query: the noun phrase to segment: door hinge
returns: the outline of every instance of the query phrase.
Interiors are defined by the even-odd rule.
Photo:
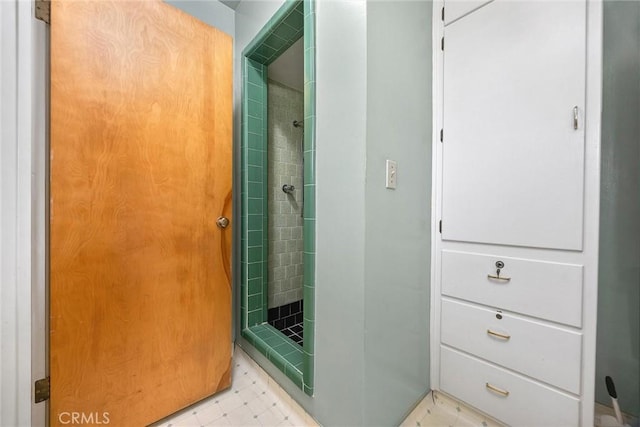
[[[441,18],[443,22],[445,19],[445,11],[444,7],[442,7],[441,12]]]
[[[50,0],[35,0],[35,17],[40,20],[50,25],[50,12],[51,4]]]
[[[442,233],[442,220],[440,220],[439,223],[439,231],[441,235]]]
[[[35,383],[35,394],[34,392],[35,399],[35,403],[39,403],[48,400],[50,397],[50,377],[46,377],[38,380]]]
[[[443,129],[441,129],[440,134],[440,142],[443,142]]]
[[[441,40],[441,50],[444,51],[444,37],[442,37]]]

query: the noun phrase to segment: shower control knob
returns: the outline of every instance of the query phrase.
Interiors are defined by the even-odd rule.
[[[222,216],[218,218],[216,222],[217,226],[222,229],[227,228],[227,227],[229,224],[229,219],[225,217]]]

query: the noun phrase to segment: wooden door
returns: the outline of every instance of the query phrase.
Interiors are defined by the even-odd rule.
[[[84,424],[127,426],[147,425],[231,385],[231,311],[230,258],[231,228],[217,228],[216,220],[231,213],[232,90],[232,38],[160,1],[100,1],[52,1],[51,25],[50,274],[50,329],[51,425]]]
[[[442,236],[446,240],[577,250],[582,249],[584,174],[585,118],[586,1],[556,1],[552,2],[496,0],[444,27],[443,175]]]

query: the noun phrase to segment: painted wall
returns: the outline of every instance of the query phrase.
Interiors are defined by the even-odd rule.
[[[268,223],[269,249],[268,272],[268,308],[277,307],[303,299],[303,222],[302,213],[303,173],[302,158],[303,130],[293,126],[293,120],[303,120],[303,93],[270,80],[268,86],[268,143],[267,147],[268,171]],[[285,194],[282,189],[283,185],[292,185],[296,188],[292,194]]]
[[[365,425],[397,425],[403,420],[402,414],[429,389],[430,242],[432,104],[431,89],[431,3],[423,1],[369,1],[367,5],[367,114],[365,275]],[[385,159],[397,160],[397,189],[385,189]]]
[[[315,394],[313,398],[306,396],[258,353],[240,341],[247,350],[313,416],[325,425],[391,425],[399,422],[428,389],[429,236],[430,174],[430,7],[430,2],[368,2],[361,0],[317,1],[317,101],[316,204],[317,208],[316,263],[316,337]],[[236,13],[236,58],[282,3],[242,1]],[[384,170],[374,166],[388,156],[400,162],[399,188],[394,194],[384,191]],[[410,248],[415,252],[404,258],[398,254],[384,262],[394,275],[391,284],[382,266],[374,265],[385,259],[384,249],[390,246],[396,250]],[[390,225],[379,223],[392,216],[406,222],[394,236],[398,241],[389,242]],[[394,112],[404,108],[417,108],[413,113],[418,124],[412,128],[406,126],[407,117]],[[392,56],[405,64],[397,67],[371,55],[388,57],[390,46],[399,51]],[[374,27],[368,32],[368,20],[384,27],[383,35],[376,35],[382,28]],[[393,34],[410,27],[406,38]],[[388,78],[399,86],[389,91]],[[412,42],[402,46],[392,45],[400,41]],[[381,305],[388,296],[393,303]],[[380,185],[369,184],[381,177]],[[392,19],[384,18],[393,9]],[[374,132],[385,132],[374,138]],[[240,95],[237,87],[236,106]]]
[[[165,2],[172,5],[197,18],[211,26],[215,27],[233,37],[235,32],[235,13],[232,9],[216,0],[165,0]]]
[[[640,2],[606,1],[604,5],[604,48],[601,201],[601,212],[596,375],[596,400],[610,406],[604,379],[606,375],[612,376],[615,382],[621,409],[638,416],[640,412],[640,190],[640,79]]]

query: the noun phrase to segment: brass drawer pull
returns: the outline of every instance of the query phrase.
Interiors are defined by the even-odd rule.
[[[496,387],[488,383],[485,384],[487,389],[502,396],[507,397],[509,396],[509,391],[504,390]]]
[[[488,274],[487,276],[489,279],[498,280],[506,282],[508,282],[512,279],[509,277],[501,277],[498,275],[494,275]]]
[[[509,340],[510,339],[510,335],[500,333],[487,329],[487,334],[500,338],[501,338],[505,340]]]

